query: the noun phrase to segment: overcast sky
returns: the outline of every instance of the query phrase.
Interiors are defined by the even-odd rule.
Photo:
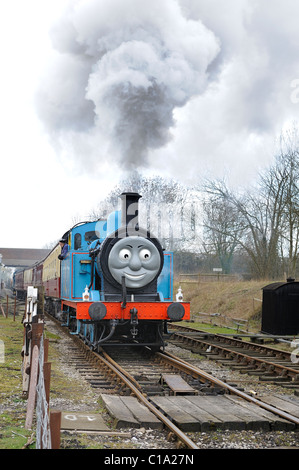
[[[262,167],[271,163],[280,132],[298,119],[299,103],[299,3],[295,0],[154,0],[10,0],[1,4],[0,26],[1,68],[1,137],[0,141],[1,161],[0,200],[1,216],[0,247],[16,247],[39,248],[57,239],[78,219],[84,220],[122,176],[133,169],[175,178],[187,184],[198,182],[203,176],[228,177],[232,184],[251,183]]]

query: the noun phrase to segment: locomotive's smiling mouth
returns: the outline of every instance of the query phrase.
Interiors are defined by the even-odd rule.
[[[136,281],[139,280],[143,279],[146,274],[147,273],[144,273],[139,275],[135,275],[129,274],[125,272],[124,273],[125,277],[126,277],[130,280]]]

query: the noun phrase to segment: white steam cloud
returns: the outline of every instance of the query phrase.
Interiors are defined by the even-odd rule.
[[[137,0],[77,0],[70,3],[62,18],[52,29],[51,38],[56,52],[37,93],[37,106],[39,114],[60,153],[77,161],[93,173],[104,162],[111,161],[128,170],[149,166],[148,156],[150,151],[164,147],[172,138],[172,131],[175,127],[174,110],[184,106],[194,97],[204,92],[209,78],[208,70],[220,51],[220,45],[216,35],[198,19],[186,18],[177,0],[152,0],[148,2]]]
[[[287,125],[299,120],[297,94],[293,84],[299,79],[298,53],[299,41],[298,17],[299,5],[298,0],[272,0],[269,7],[269,0],[225,0],[198,0],[71,0],[61,19],[52,27],[53,60],[49,65],[37,95],[38,113],[66,165],[74,170],[84,167],[91,174],[98,174],[120,165],[121,171],[145,168],[189,182],[198,182],[206,170],[211,177],[227,176],[237,184],[255,178],[259,170],[273,160],[275,140]]]

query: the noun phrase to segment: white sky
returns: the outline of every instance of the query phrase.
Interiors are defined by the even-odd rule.
[[[207,171],[213,176],[223,176],[227,170],[237,183],[255,176],[261,165],[270,162],[273,157],[273,145],[285,123],[297,120],[299,108],[299,26],[299,1],[292,0],[226,0],[223,12],[223,0],[179,0],[186,18],[202,22],[206,29],[202,35],[205,45],[201,54],[210,51],[204,59],[198,54],[198,61],[209,64],[209,77],[199,96],[191,96],[187,104],[174,110],[176,124],[171,130],[173,137],[169,144],[150,153],[151,166],[155,174],[166,174],[188,182]],[[0,0],[0,115],[1,123],[0,154],[0,247],[42,248],[46,244],[56,240],[73,224],[74,219],[84,220],[119,179],[119,174],[113,169],[104,177],[92,171],[82,171],[82,151],[80,166],[76,167],[76,156],[60,157],[49,143],[49,138],[37,116],[34,104],[34,94],[53,56],[48,31],[68,0]],[[113,31],[119,32],[123,12],[118,13],[125,1],[134,8],[144,0],[70,0],[74,4],[81,4],[83,13],[76,18],[75,25],[84,40],[93,48],[92,38],[84,38],[84,34],[88,35],[89,28],[87,19],[93,18],[93,9],[101,4],[106,15],[103,24],[108,25],[112,14],[116,26]],[[184,33],[185,21],[178,17],[172,0],[163,0],[164,16],[170,11]],[[162,5],[156,0],[150,2],[144,1],[144,8],[137,11],[136,17],[146,15],[146,8]],[[174,35],[170,24],[163,38],[177,40],[180,48],[179,35]],[[189,34],[183,46],[190,56]],[[86,152],[86,167],[95,163]],[[158,32],[165,27],[163,21],[154,25]],[[84,140],[80,134],[78,142],[84,149]],[[90,90],[90,96],[95,96],[98,89]],[[62,40],[68,39],[66,34],[61,29]],[[180,76],[174,74],[170,77],[174,80]],[[216,54],[217,40],[220,53]],[[193,64],[197,60],[194,50]],[[155,14],[150,20],[154,24]],[[95,16],[94,27],[98,27]],[[291,87],[292,82],[298,90]]]
[[[41,248],[46,244],[59,239],[73,224],[74,219],[84,220],[101,199],[105,196],[103,181],[99,184],[89,176],[73,176],[66,165],[62,165],[50,144],[35,113],[34,103],[34,94],[39,77],[43,70],[51,50],[48,30],[66,2],[62,0],[0,0],[0,56],[1,60],[0,113],[1,127],[0,150],[1,159],[0,172],[0,247]]]

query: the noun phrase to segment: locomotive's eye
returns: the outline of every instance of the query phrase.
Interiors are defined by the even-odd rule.
[[[131,251],[127,249],[123,248],[125,249],[120,250],[119,254],[119,258],[123,261],[128,261],[131,257]]]
[[[146,261],[150,259],[151,257],[151,252],[147,249],[142,249],[139,254],[139,256],[142,261]]]

